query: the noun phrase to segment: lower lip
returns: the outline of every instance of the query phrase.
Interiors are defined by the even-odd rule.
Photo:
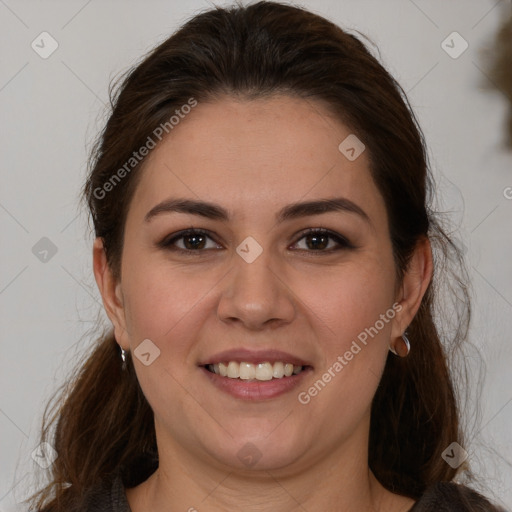
[[[309,367],[297,374],[287,377],[265,381],[260,381],[256,380],[250,381],[239,379],[234,379],[222,376],[209,371],[203,367],[200,368],[214,385],[222,391],[236,398],[247,400],[264,400],[277,397],[291,391],[299,385],[307,374],[313,369]]]

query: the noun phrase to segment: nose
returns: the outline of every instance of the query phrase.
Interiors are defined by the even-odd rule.
[[[251,330],[261,330],[271,327],[277,327],[291,322],[296,314],[292,291],[289,285],[285,281],[285,277],[282,271],[280,272],[277,264],[271,260],[269,252],[264,250],[260,256],[252,263],[248,263],[236,253],[233,258],[234,266],[223,281],[223,288],[217,309],[217,313],[220,320],[227,323],[238,323]]]

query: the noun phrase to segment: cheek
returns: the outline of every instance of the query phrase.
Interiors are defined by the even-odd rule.
[[[326,272],[320,270],[316,276],[309,276],[307,281],[303,281],[302,295],[305,303],[315,314],[319,327],[323,325],[326,337],[330,350],[341,350],[361,333],[375,324],[379,320],[380,316],[392,308],[394,301],[394,273],[392,264],[377,263],[369,259],[365,264],[360,261]],[[378,323],[379,330],[387,332],[390,327],[392,318],[386,317],[385,327]]]
[[[205,307],[209,302],[209,294],[214,292],[221,275],[215,271],[184,269],[173,268],[170,264],[146,260],[142,257],[126,257],[126,266],[130,268],[123,283],[124,303],[130,342],[134,349],[143,339],[150,338],[162,349],[170,343],[174,352],[178,352],[185,343],[188,334],[189,339],[192,330],[200,325],[199,318],[205,311]]]
[[[335,275],[329,276],[328,288],[320,283],[317,287],[311,289],[309,306],[319,312],[318,316],[327,333],[324,338],[317,341],[322,344],[323,361],[322,367],[318,369],[317,379],[310,388],[304,390],[308,396],[303,397],[304,401],[314,397],[314,407],[320,409],[328,409],[333,426],[359,420],[369,406],[379,381],[386,360],[392,323],[397,311],[394,299],[394,267],[391,258],[385,263],[382,259],[378,265],[374,260],[366,265],[354,265]]]
[[[313,417],[323,417],[321,432],[328,438],[332,432],[353,432],[361,422],[366,419],[383,371],[387,356],[392,322],[395,312],[388,290],[373,287],[369,290],[360,286],[360,282],[353,278],[340,283],[340,291],[333,294],[333,299],[325,304],[324,317],[328,319],[331,332],[317,342],[321,345],[322,363],[316,370],[315,377],[298,392],[297,399]]]
[[[344,270],[316,280],[316,286],[310,288],[307,304],[318,316],[316,332],[320,334],[317,341],[322,357],[322,363],[310,388],[303,389],[302,404],[310,399],[312,408],[319,414],[323,411],[329,411],[327,422],[335,429],[344,424],[347,429],[357,423],[366,413],[377,387],[386,361],[392,324],[396,311],[394,307],[394,263],[390,260],[386,263],[367,260],[367,264],[348,265]]]

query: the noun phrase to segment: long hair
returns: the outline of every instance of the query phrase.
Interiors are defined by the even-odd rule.
[[[403,90],[358,38],[325,19],[304,9],[274,2],[260,2],[248,6],[216,7],[195,16],[154,49],[111,90],[111,114],[90,155],[88,178],[82,192],[93,222],[95,235],[103,239],[107,260],[115,276],[119,276],[125,220],[145,159],[132,168],[104,194],[105,186],[159,126],[192,97],[199,103],[228,96],[255,99],[281,93],[322,103],[366,145],[371,174],[386,204],[397,277],[401,279],[415,246],[422,237],[428,237],[434,248],[434,277],[408,330],[415,347],[406,359],[390,355],[372,404],[368,464],[381,483],[389,490],[417,499],[434,482],[451,481],[457,473],[440,455],[454,440],[464,446],[459,420],[458,404],[448,364],[448,354],[465,339],[469,318],[469,303],[464,266],[459,266],[459,274],[450,274],[446,261],[459,262],[460,252],[443,230],[430,209],[432,185],[424,138]],[[59,455],[50,469],[49,483],[32,498],[39,510],[65,511],[80,503],[87,491],[101,480],[121,471],[125,483],[138,484],[134,471],[144,456],[157,454],[153,414],[141,390],[129,354],[127,371],[121,371],[119,349],[112,333],[99,338],[86,361],[80,363],[73,381],[59,395],[52,412],[44,411],[42,439],[51,443]],[[454,285],[455,329],[440,329],[437,282],[448,281]]]

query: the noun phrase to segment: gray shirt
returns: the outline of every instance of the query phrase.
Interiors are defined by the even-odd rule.
[[[471,488],[454,483],[446,482],[440,482],[429,488],[408,512],[508,512],[501,508],[493,505],[485,498]],[[91,492],[81,512],[131,512],[126,496],[125,488],[121,477],[118,475],[99,486]]]

